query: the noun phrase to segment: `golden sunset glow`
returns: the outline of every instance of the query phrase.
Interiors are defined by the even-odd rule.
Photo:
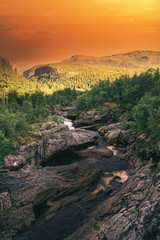
[[[79,0],[15,0],[0,0],[0,55],[9,58],[12,64],[32,64],[45,63],[59,61],[76,54],[80,54],[96,56],[100,56],[140,49],[145,50],[160,50],[160,2],[156,0]]]

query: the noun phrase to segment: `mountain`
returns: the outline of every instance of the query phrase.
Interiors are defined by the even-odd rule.
[[[38,76],[38,77],[43,74],[48,74],[52,72],[54,68],[54,71],[60,67],[60,68],[64,65],[68,65],[72,66],[76,64],[99,66],[114,67],[126,68],[135,69],[139,69],[156,68],[160,67],[160,52],[158,51],[143,51],[137,50],[139,51],[127,52],[129,53],[116,54],[109,56],[96,57],[80,55],[76,55],[69,58],[59,63],[50,64],[42,65],[35,66],[24,72],[23,75],[24,77],[29,78],[33,76]]]
[[[56,64],[43,65],[34,67],[25,72],[23,76],[31,81],[36,80],[38,84],[47,84],[51,91],[55,91],[62,90],[66,88],[74,88],[78,90],[87,90],[91,89],[94,85],[99,83],[101,81],[105,81],[109,78],[111,82],[120,77],[123,75],[128,75],[132,77],[135,73],[140,74],[142,71],[142,69],[118,67],[114,67],[102,64],[98,64],[79,62],[69,62],[69,59],[68,62],[64,61],[60,63]]]
[[[110,56],[94,57],[79,55],[73,56],[70,58],[66,60],[63,61],[66,63],[76,62],[80,63],[89,64],[93,64],[100,65],[98,64],[104,65],[118,67],[137,68],[145,68],[143,69],[154,67],[152,68],[156,68],[160,66],[160,51],[143,51],[137,50],[139,51],[127,52],[129,53],[115,54]]]
[[[59,63],[48,64],[38,65],[31,68],[24,72],[23,75],[24,77],[18,75],[17,71],[13,69],[8,60],[4,58],[0,58],[0,84],[3,88],[3,92],[7,93],[12,90],[16,90],[19,94],[32,93],[38,90],[43,92],[48,95],[52,93],[66,88],[70,88],[83,91],[91,89],[95,85],[102,81],[106,81],[108,78],[111,82],[118,78],[125,75],[131,77],[135,74],[139,75],[142,72],[149,68],[160,68],[160,52],[156,51],[134,51],[129,53],[117,54],[110,56],[94,57],[90,56],[76,55],[69,58]]]

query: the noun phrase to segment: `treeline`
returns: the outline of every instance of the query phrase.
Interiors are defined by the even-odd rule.
[[[48,115],[46,105],[46,101],[42,92],[38,92],[30,96],[27,94],[24,96],[19,97],[16,91],[8,93],[8,102],[4,104],[5,103],[0,103],[0,161],[2,161],[5,155],[12,153],[16,154],[15,153],[19,146],[25,142],[29,141],[32,136],[32,131],[31,124],[39,123],[45,121]]]
[[[51,85],[50,90],[52,92],[47,94],[46,88],[39,88],[33,80],[34,89],[31,83],[29,92],[27,86],[30,85],[28,81],[33,81],[31,80],[25,79],[17,74],[16,69],[14,71],[8,60],[4,58],[0,58],[0,160],[2,160],[5,155],[16,151],[21,144],[27,142],[32,136],[33,131],[31,125],[35,125],[48,120],[47,119],[49,112],[49,106],[57,105],[58,104],[62,106],[74,105],[77,111],[95,108],[107,102],[123,106],[127,109],[127,113],[133,120],[140,134],[141,133],[147,133],[154,147],[157,145],[160,140],[160,76],[159,69],[155,70],[149,70],[144,73],[136,74],[132,77],[126,76],[121,76],[114,81],[107,79],[104,81],[100,80],[100,76],[95,75],[99,83],[90,90],[83,92],[78,91],[74,88],[67,88],[63,89],[62,84],[53,90]],[[71,72],[69,77],[73,77],[72,72]],[[76,64],[75,69],[77,70],[78,66]],[[90,72],[91,80],[93,75]],[[85,83],[85,78],[81,81]],[[157,153],[160,151],[157,147]],[[88,79],[87,79],[85,84],[87,84]],[[58,90],[59,88],[64,90]]]
[[[160,140],[160,74],[159,69],[155,70],[152,69],[145,72],[139,75],[140,76],[135,75],[131,78],[125,76],[115,80],[114,82],[110,82],[109,80],[101,82],[90,90],[84,93],[77,98],[75,106],[77,110],[91,109],[96,107],[107,102],[113,102],[126,108],[128,112],[130,117],[135,121],[139,133],[147,133],[153,145],[158,146],[156,145]],[[160,149],[157,148],[157,153],[159,154]]]
[[[71,105],[72,101],[74,101],[80,93],[79,93],[74,89],[72,90],[68,88],[63,91],[59,91],[50,95],[46,96],[43,92],[36,92],[30,95],[27,93],[23,95],[19,95],[17,91],[14,90],[8,93],[8,102],[0,102],[0,162],[3,160],[4,156],[8,154],[13,152],[14,154],[21,144],[27,143],[28,141],[33,140],[33,132],[37,130],[34,128],[39,125],[39,123],[43,122],[48,121],[48,117],[49,111],[51,106],[59,104],[62,106],[66,106]]]
[[[97,84],[102,81],[106,81],[109,78],[111,82],[123,75],[127,75],[131,77],[136,73],[139,74],[142,72],[142,69],[135,69],[119,67],[114,67],[108,66],[101,64],[99,65],[79,63],[74,62],[70,62],[68,63],[62,63],[51,65],[50,69],[57,69],[57,73],[56,75],[52,73],[52,70],[48,73],[41,74],[41,75],[37,77],[37,82],[40,84],[48,85],[53,92],[56,88],[56,91],[65,89],[66,88],[74,88],[77,90],[84,91],[89,90],[96,84]],[[36,76],[35,76],[29,80],[36,78]],[[35,69],[35,74],[36,72],[36,67]],[[41,68],[43,69],[43,65]]]
[[[67,88],[75,89],[79,91],[84,91],[89,90],[96,84],[103,80],[105,81],[109,78],[111,82],[122,75],[133,76],[136,71],[138,75],[142,70],[138,69],[131,69],[123,68],[109,67],[102,65],[96,65],[73,63],[61,63],[52,65],[48,65],[49,72],[43,73],[43,71],[39,71],[38,76],[36,76],[38,70],[44,67],[35,68],[35,73],[31,78],[27,79],[17,73],[17,70],[12,68],[11,64],[9,62],[6,58],[0,57],[0,96],[4,102],[8,102],[8,93],[11,91],[16,90],[20,96],[26,93],[32,94],[38,91],[44,92],[45,95],[52,95],[53,92],[61,91]]]

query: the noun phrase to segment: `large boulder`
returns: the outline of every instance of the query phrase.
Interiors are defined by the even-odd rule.
[[[88,148],[83,150],[75,151],[75,153],[82,157],[93,157],[97,159],[105,157],[103,158],[109,158],[113,156],[113,152],[109,149],[107,147],[99,148],[101,147],[96,148],[98,147],[88,147]]]
[[[38,132],[35,133],[35,136],[38,136],[38,140],[34,140],[27,144],[20,147],[18,156],[10,155],[5,157],[3,167],[8,169],[13,170],[23,167],[25,165],[29,165],[33,166],[40,165],[56,155],[61,153],[68,152],[78,149],[82,147],[88,146],[92,144],[96,144],[99,137],[98,133],[81,129],[70,130],[66,125],[62,124],[58,125],[57,123],[53,122],[43,123]]]
[[[125,130],[123,126],[123,123],[120,122],[120,123],[111,124],[107,126],[104,126],[98,129],[98,132],[102,135],[103,135],[105,139],[109,144],[118,146],[123,147],[125,147],[132,144],[136,139],[136,132],[132,129]]]
[[[89,111],[84,111],[78,115],[74,121],[74,126],[77,127],[82,127],[91,126],[96,124],[97,125],[101,125],[103,123],[107,124],[113,122],[115,122],[117,118],[116,117],[113,111],[109,108],[105,108],[100,111],[95,110]]]
[[[56,154],[64,152],[71,151],[96,143],[99,137],[98,133],[91,131],[87,131],[83,129],[81,129],[69,130],[67,126],[63,125],[60,125],[50,130],[46,130],[42,132],[43,145],[44,155],[44,159],[46,160]]]

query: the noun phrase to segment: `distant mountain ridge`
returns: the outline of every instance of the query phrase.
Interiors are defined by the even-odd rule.
[[[68,65],[78,64],[87,65],[101,66],[114,67],[125,68],[138,69],[159,68],[160,66],[160,51],[150,51],[136,50],[138,51],[134,51],[125,53],[114,54],[110,56],[95,57],[82,55],[76,55],[69,58],[59,63],[48,64],[38,65],[31,68],[24,72],[23,75],[24,77],[29,78],[33,76],[39,77],[44,74],[55,73],[58,75],[58,72],[59,66]]]

